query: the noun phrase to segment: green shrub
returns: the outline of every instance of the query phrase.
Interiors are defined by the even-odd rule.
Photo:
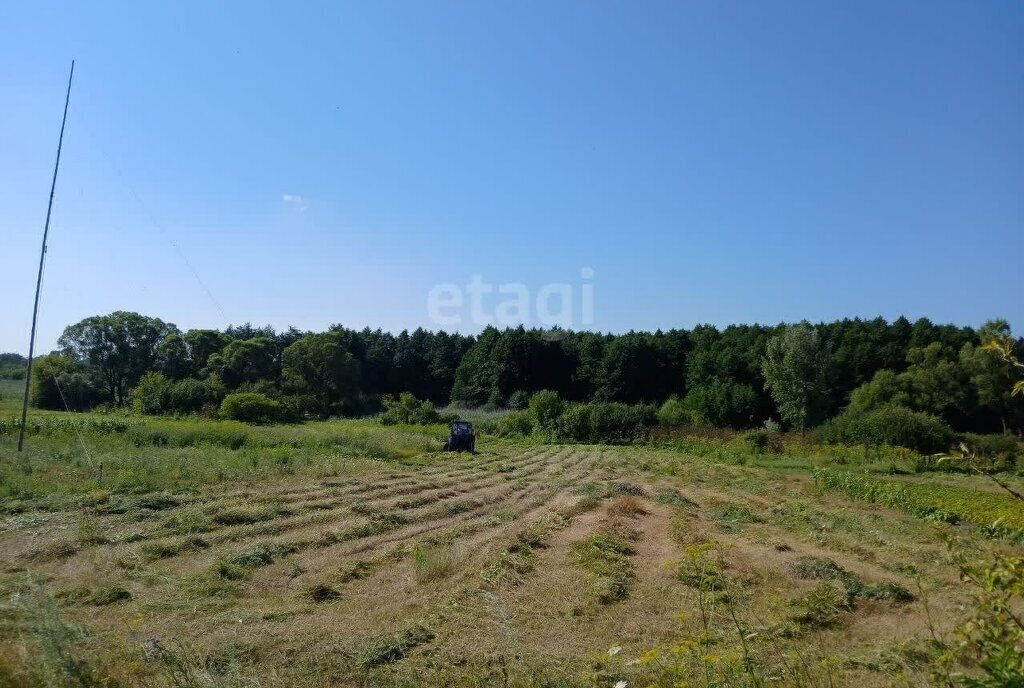
[[[830,581],[824,581],[807,594],[793,602],[794,608],[791,619],[802,626],[814,628],[828,628],[837,625],[843,612],[850,609],[848,598],[845,590],[839,585]]]
[[[166,413],[171,410],[171,389],[173,385],[162,373],[150,371],[143,375],[131,393],[131,401],[136,410],[141,413],[154,415]]]
[[[551,432],[563,412],[565,405],[558,393],[550,390],[542,390],[535,393],[529,400],[528,411],[534,427],[543,432]]]
[[[171,384],[169,391],[169,399],[170,409],[179,413],[195,413],[200,411],[209,398],[209,387],[202,381],[191,378],[187,378]]]
[[[57,378],[74,370],[75,364],[71,358],[59,355],[49,355],[34,360],[33,373],[31,384],[31,402],[34,407],[46,409],[64,410],[64,403],[57,382]]]
[[[656,422],[656,409],[649,405],[631,405],[615,402],[601,402],[586,404],[570,404],[555,423],[554,436],[561,441],[595,443],[621,443],[633,441],[641,437],[646,429]]]
[[[500,420],[497,427],[499,436],[529,436],[533,430],[533,425],[530,414],[525,411],[511,411]]]
[[[929,414],[910,410],[899,406],[887,406],[866,412],[845,411],[820,427],[816,432],[817,441],[831,444],[890,445],[903,447],[924,453],[934,453],[948,450],[954,439],[953,431],[941,420]]]
[[[512,410],[524,410],[528,407],[530,396],[528,393],[522,390],[517,390],[510,395],[507,402],[508,408]]]
[[[977,468],[988,471],[1013,471],[1020,462],[1019,459],[1024,452],[1018,438],[1012,435],[994,434],[983,435],[967,433],[963,435],[963,441],[979,460]]]
[[[675,396],[672,396],[662,404],[657,413],[657,424],[664,426],[697,426],[706,425],[705,421],[697,411],[687,406],[683,400]]]
[[[271,399],[264,394],[255,392],[238,392],[226,396],[221,405],[220,412],[222,416],[228,419],[257,424],[270,422],[280,417],[281,413],[281,405],[276,401]]]
[[[753,453],[758,454],[764,453],[768,446],[769,442],[769,434],[765,431],[755,430],[746,433],[743,438],[745,443]]]
[[[408,392],[403,392],[397,397],[382,397],[384,410],[379,417],[380,422],[385,425],[406,424],[415,424],[422,425],[435,424],[441,422],[441,417],[432,403],[427,400],[419,400],[412,394]]]
[[[558,418],[555,428],[555,436],[564,441],[587,441],[591,434],[591,419],[590,406],[586,404],[570,404]]]

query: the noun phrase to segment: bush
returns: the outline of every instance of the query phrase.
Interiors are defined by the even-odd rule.
[[[138,412],[145,414],[160,414],[167,413],[171,406],[171,392],[172,384],[161,372],[146,372],[131,393],[132,404]]]
[[[263,423],[270,422],[279,418],[281,414],[281,405],[264,394],[253,392],[238,392],[226,396],[221,404],[220,411],[221,415],[228,419],[252,423]]]
[[[555,436],[563,441],[598,443],[619,443],[633,441],[641,436],[646,428],[652,426],[656,419],[655,407],[648,405],[630,405],[614,402],[573,404],[566,408],[555,424]]]
[[[1023,452],[1019,439],[1011,435],[994,434],[984,435],[967,433],[963,437],[963,442],[981,459],[979,468],[986,470],[1002,471],[1015,469]]]
[[[570,404],[558,418],[555,430],[555,436],[565,441],[587,441],[591,434],[591,408],[589,404]]]
[[[924,453],[934,453],[948,450],[954,439],[953,431],[941,420],[930,414],[914,411],[898,406],[887,406],[866,412],[845,411],[820,427],[815,434],[820,442],[835,444],[888,445],[903,447]]]
[[[169,391],[169,399],[171,410],[180,413],[195,413],[201,410],[209,396],[209,389],[206,383],[192,378],[187,378],[172,384]]]
[[[420,425],[435,424],[441,422],[441,417],[432,403],[427,400],[419,400],[412,393],[404,392],[397,397],[381,397],[384,409],[379,418],[380,422],[385,425],[404,424],[416,424]]]
[[[535,428],[542,431],[549,432],[553,430],[557,421],[564,411],[565,405],[558,393],[550,390],[542,390],[535,393],[530,399],[528,407],[530,418]]]
[[[74,411],[88,411],[101,401],[102,395],[95,380],[88,372],[81,370],[75,370],[61,374],[57,377],[56,382],[62,395],[62,400],[66,405],[67,409]]]
[[[769,444],[769,434],[765,431],[755,430],[746,433],[743,437],[745,443],[752,452],[756,454],[764,453]]]
[[[71,358],[60,355],[49,355],[35,359],[33,370],[30,393],[31,402],[34,407],[55,410],[65,410],[64,399],[61,393],[65,380],[69,374],[75,373],[76,367],[75,363]],[[72,410],[85,410],[76,409],[72,405]]]
[[[531,396],[526,392],[522,390],[517,390],[509,396],[507,404],[508,408],[512,410],[523,410],[527,408]]]
[[[684,401],[675,396],[672,396],[662,404],[657,413],[657,424],[664,426],[700,426],[706,424],[700,413],[688,407]]]
[[[533,430],[533,426],[530,415],[524,411],[511,411],[499,421],[497,434],[502,437],[509,436],[529,436]]]

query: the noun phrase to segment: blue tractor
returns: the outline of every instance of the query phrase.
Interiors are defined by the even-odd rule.
[[[471,423],[464,420],[457,420],[451,423],[449,427],[450,431],[448,439],[443,444],[443,451],[467,451],[471,453],[475,453],[475,443],[476,437]]]

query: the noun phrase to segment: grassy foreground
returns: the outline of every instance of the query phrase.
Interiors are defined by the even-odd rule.
[[[968,596],[947,553],[946,538],[955,534],[977,555],[1014,548],[1024,511],[979,477],[927,478],[867,472],[841,455],[757,455],[705,443],[667,447],[559,446],[485,439],[477,456],[441,454],[439,427],[382,427],[368,420],[257,427],[208,420],[33,413],[27,453],[19,457],[11,427],[0,425],[0,686],[75,685],[231,686],[418,685],[607,686],[621,685],[812,686],[928,685],[932,661],[962,614]],[[0,422],[12,411],[5,400]]]

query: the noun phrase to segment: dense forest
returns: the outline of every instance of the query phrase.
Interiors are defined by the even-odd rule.
[[[145,413],[188,413],[214,409],[232,392],[266,395],[298,417],[365,414],[380,410],[382,398],[406,392],[435,403],[470,407],[523,408],[536,390],[554,390],[563,400],[660,404],[671,398],[688,422],[742,428],[779,424],[798,429],[810,428],[846,409],[866,410],[892,404],[937,416],[959,431],[1020,433],[1024,426],[1024,398],[1010,396],[1012,367],[981,348],[994,338],[1009,341],[1019,354],[1024,342],[1011,338],[1009,324],[997,319],[977,329],[917,320],[852,319],[812,325],[741,325],[619,334],[488,327],[475,337],[419,329],[395,335],[377,330],[353,330],[337,325],[319,333],[246,326],[183,331],[159,319],[123,311],[84,319],[64,329],[58,350],[35,361],[32,400],[37,407],[76,410],[133,403]],[[25,360],[14,353],[2,355],[4,377],[22,376]]]

